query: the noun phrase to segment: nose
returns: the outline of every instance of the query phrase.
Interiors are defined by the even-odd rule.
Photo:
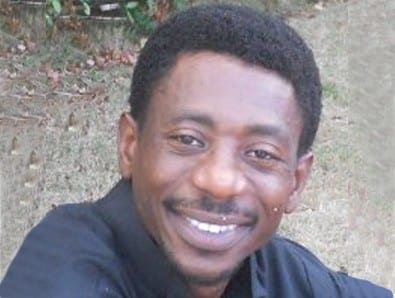
[[[237,154],[233,153],[230,148],[218,148],[208,153],[196,166],[192,174],[192,179],[195,187],[217,199],[229,199],[241,194],[246,187],[247,181],[243,173],[237,160]]]

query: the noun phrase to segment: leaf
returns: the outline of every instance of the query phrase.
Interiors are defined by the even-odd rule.
[[[146,3],[147,1],[148,9],[149,11],[153,11],[155,8],[155,1],[153,0],[147,0]]]
[[[129,21],[129,22],[133,24],[134,23],[134,19],[132,15],[129,11],[130,10],[125,10],[126,15]]]
[[[86,16],[90,16],[91,12],[91,9],[88,3],[84,1],[83,3],[82,1],[84,9],[84,13]]]
[[[53,20],[51,16],[47,14],[45,14],[45,16],[46,24],[51,27],[53,26]]]
[[[138,6],[138,2],[134,1],[129,1],[131,2],[128,2],[125,6],[127,10],[132,10]]]
[[[47,78],[52,86],[55,86],[59,84],[60,80],[60,75],[59,71],[55,71],[51,69],[47,72]]]
[[[60,0],[51,0],[51,3],[53,8],[56,13],[56,14],[60,14],[61,10],[61,5]]]

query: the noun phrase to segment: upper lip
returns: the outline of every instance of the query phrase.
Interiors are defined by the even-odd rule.
[[[253,217],[242,214],[236,213],[226,214],[222,214],[210,212],[200,209],[184,207],[175,207],[172,211],[182,216],[197,220],[201,222],[218,225],[234,225],[241,226],[252,225],[255,221]]]

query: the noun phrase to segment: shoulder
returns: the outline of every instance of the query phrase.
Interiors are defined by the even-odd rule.
[[[261,252],[265,260],[264,263],[272,271],[278,272],[281,275],[293,278],[288,283],[291,290],[299,292],[309,293],[307,297],[333,297],[362,298],[367,297],[388,298],[393,297],[391,292],[368,281],[351,277],[344,273],[332,270],[326,266],[314,255],[307,249],[296,242],[280,236],[275,236]]]
[[[47,214],[42,221],[31,230],[26,237],[22,245],[21,250],[27,247],[33,251],[40,251],[47,252],[48,250],[56,248],[56,256],[68,258],[80,255],[88,251],[91,255],[93,251],[103,257],[109,257],[114,253],[110,250],[112,239],[112,233],[110,229],[97,213],[93,210],[94,203],[80,203],[76,204],[68,204],[60,206],[54,209]]]
[[[0,285],[0,296],[15,297],[95,297],[102,284],[110,283],[112,273],[103,269],[118,267],[117,260],[113,248],[111,231],[94,211],[91,203],[81,203],[61,206],[49,212],[42,221],[29,232]]]

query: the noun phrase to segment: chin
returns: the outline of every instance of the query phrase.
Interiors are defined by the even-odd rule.
[[[207,286],[205,287],[214,286],[229,281],[234,275],[237,271],[240,266],[237,266],[237,267],[220,272],[215,274],[211,273],[210,274],[202,272],[184,272],[180,273],[184,276],[188,284],[193,284],[201,286]]]
[[[167,250],[165,251],[169,259],[176,269],[188,284],[193,284],[201,286],[214,286],[229,281],[241,266],[243,261],[235,264],[225,264],[222,262],[216,262],[210,254],[210,253],[199,251],[197,256],[188,256],[180,257],[180,255],[175,256],[175,255]],[[224,258],[221,256],[216,256],[216,258]]]

